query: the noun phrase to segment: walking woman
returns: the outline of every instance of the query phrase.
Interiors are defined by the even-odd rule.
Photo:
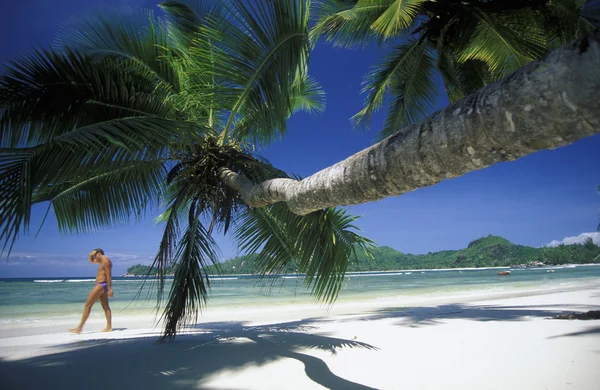
[[[101,331],[106,332],[112,332],[112,324],[111,311],[109,306],[108,297],[113,297],[114,295],[112,289],[112,277],[111,273],[112,269],[112,262],[104,255],[104,251],[100,248],[98,248],[89,253],[88,259],[90,262],[99,264],[97,275],[95,280],[96,284],[90,293],[85,304],[80,324],[75,328],[68,330],[72,333],[80,333],[89,316],[92,307],[99,298],[106,317],[106,328]]]

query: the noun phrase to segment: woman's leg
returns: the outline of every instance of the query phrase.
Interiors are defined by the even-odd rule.
[[[102,307],[104,310],[107,324],[105,329],[101,330],[104,332],[108,332],[112,331],[112,324],[111,311],[108,300],[108,295],[105,293],[99,296]]]
[[[85,304],[81,320],[77,328],[69,329],[69,332],[74,333],[80,333],[83,327],[89,316],[92,307],[99,297],[105,293],[102,285],[96,285],[92,290],[89,295]]]

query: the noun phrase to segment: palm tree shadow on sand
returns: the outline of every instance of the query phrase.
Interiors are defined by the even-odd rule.
[[[553,305],[549,304],[541,305],[521,305],[517,306],[499,305],[446,304],[437,306],[421,307],[389,307],[380,309],[356,319],[364,321],[373,321],[383,319],[396,319],[395,324],[401,326],[418,327],[444,324],[447,319],[463,319],[475,321],[525,321],[531,318],[540,318],[553,319],[558,315],[563,315],[575,312],[598,309],[598,305]]]
[[[51,388],[122,389],[182,389],[186,388],[205,389],[211,388],[202,385],[214,374],[226,369],[233,370],[249,365],[264,365],[285,358],[295,359],[303,364],[306,376],[315,383],[330,389],[373,389],[367,386],[350,381],[334,374],[323,360],[299,351],[307,349],[319,349],[334,354],[344,348],[360,348],[374,351],[378,348],[369,344],[357,341],[305,333],[302,332],[313,328],[306,323],[300,322],[266,326],[248,326],[241,322],[203,323],[193,330],[199,333],[184,333],[171,342],[161,344],[156,342],[156,338],[88,340],[67,345],[70,350],[17,361],[0,361],[0,382],[2,389],[28,389]],[[110,368],[109,372],[101,372],[98,368],[101,364],[105,366],[108,360]],[[266,388],[270,378],[264,378]]]

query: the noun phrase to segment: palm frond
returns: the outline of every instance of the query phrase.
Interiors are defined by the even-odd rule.
[[[261,101],[256,101],[253,110],[248,110],[246,115],[236,123],[232,132],[232,137],[239,141],[251,143],[256,148],[269,146],[273,141],[285,136],[285,129],[274,128],[269,132],[261,131],[260,125],[269,121],[268,117],[272,115],[273,108]],[[306,76],[304,72],[298,72],[292,83],[288,84],[289,91],[285,92],[281,92],[281,99],[289,99],[289,110],[288,117],[295,113],[302,111],[312,114],[320,113],[324,111],[325,107],[325,92],[317,81],[310,77]]]
[[[208,5],[210,2],[202,1],[191,2],[177,1],[169,1],[159,4],[159,6],[167,15],[168,24],[173,28],[169,31],[171,36],[176,32],[179,38],[183,38],[183,44],[188,45],[200,28],[202,23],[203,14],[202,5]],[[218,4],[221,2],[218,1],[213,1],[209,4]]]
[[[582,34],[594,30],[593,24],[586,17],[585,8],[582,1],[578,0],[549,0],[545,6],[531,11],[532,24],[534,24],[546,35],[548,42],[548,47],[551,49],[567,44]]]
[[[407,64],[407,65],[393,81],[390,90],[391,100],[386,115],[386,119],[383,127],[379,134],[381,139],[399,131],[402,128],[408,125],[419,121],[427,116],[431,113],[434,101],[437,93],[435,83],[433,76],[435,62],[427,47],[426,47],[416,53]]]
[[[73,17],[60,29],[56,42],[58,48],[68,47],[93,55],[101,57],[115,57],[121,59],[122,68],[130,71],[134,69],[139,73],[144,73],[148,79],[153,79],[165,87],[177,92],[180,86],[177,73],[173,68],[168,60],[172,55],[167,25],[160,19],[156,18],[151,10],[140,8],[125,7],[100,9],[84,17]]]
[[[147,275],[144,283],[148,282],[148,276],[156,270],[157,292],[157,310],[161,308],[162,303],[166,276],[168,270],[172,268],[176,261],[176,257],[177,243],[181,232],[180,225],[185,213],[189,211],[192,199],[187,195],[186,190],[178,183],[168,179],[168,187],[165,192],[164,201],[166,207],[165,211],[156,218],[157,223],[165,223],[165,227],[159,245],[158,251]],[[176,165],[169,173],[169,177],[173,174],[173,170],[178,170]]]
[[[241,250],[248,254],[253,254],[258,252],[255,263],[258,272],[265,277],[282,273],[291,262],[297,265],[297,272],[306,274],[306,283],[318,299],[331,303],[337,298],[343,283],[344,277],[349,261],[356,256],[356,250],[360,249],[368,253],[374,242],[354,232],[356,228],[351,223],[358,218],[350,216],[342,209],[326,209],[303,216],[294,215],[284,204],[276,204],[265,208],[249,210],[240,217],[235,236]]]
[[[109,227],[128,223],[134,215],[139,220],[148,211],[155,207],[163,186],[165,173],[162,160],[156,156],[132,155],[116,147],[108,148],[103,156],[88,150],[73,151],[69,148],[16,149],[12,152],[0,149],[0,177],[3,183],[2,188],[3,205],[0,220],[3,232],[0,238],[5,247],[14,241],[21,227],[27,232],[31,204],[49,201],[55,212],[59,230],[63,232],[80,233],[95,231],[100,228]]]
[[[78,176],[72,176],[69,181],[61,183],[53,180],[53,185],[36,190],[33,196],[34,203],[50,201],[55,213],[59,230],[65,232],[78,233],[94,231],[105,227],[128,223],[132,216],[140,220],[148,210],[157,209],[159,199],[164,187],[165,171],[164,162],[154,159],[143,161],[136,160],[124,162],[113,162],[93,168]]]
[[[395,37],[403,30],[409,28],[414,24],[420,10],[420,6],[427,0],[395,0],[372,25],[373,29],[382,36],[387,39]]]
[[[207,19],[215,19],[221,17],[225,14],[226,9],[224,0],[215,1],[209,0],[184,0],[180,1],[167,1],[158,5],[167,15],[167,20],[169,24],[181,34],[187,44],[191,42]],[[172,38],[173,31],[170,29],[170,35]]]
[[[173,104],[180,111],[193,115],[194,120],[201,121],[211,130],[222,129],[224,125],[224,117],[235,103],[235,95],[237,91],[216,75],[218,71],[217,65],[214,60],[213,42],[201,32],[208,26],[218,29],[218,20],[227,19],[228,15],[227,1],[188,0],[190,1],[172,1],[160,5],[167,14],[167,22],[169,29],[169,36],[177,53],[170,60],[171,64],[178,73],[181,87],[177,95],[173,96]]]
[[[500,78],[500,75],[491,73],[487,64],[479,60],[468,60],[464,62],[459,62],[446,50],[439,50],[437,67],[443,79],[448,98],[451,103],[455,103],[467,94],[480,89]]]
[[[209,34],[222,53],[226,53],[227,61],[219,66],[230,65],[227,74],[229,81],[240,87],[240,92],[233,106],[225,127],[225,134],[229,131],[234,120],[238,115],[245,116],[256,110],[256,102],[262,102],[272,107],[272,113],[262,125],[267,132],[273,129],[285,129],[290,106],[289,97],[284,95],[290,90],[288,86],[293,80],[295,72],[306,67],[309,56],[308,33],[308,10],[305,2],[289,0],[285,1],[248,3],[239,0],[231,2],[235,23],[223,35],[222,30],[212,29]]]
[[[469,18],[465,18],[457,28],[461,28],[462,24],[468,23],[475,26],[475,31],[462,42],[458,42],[457,57],[459,62],[464,62],[468,60],[479,60],[485,62],[488,66],[491,73],[498,74],[505,74],[519,68],[528,62],[543,55],[547,52],[547,37],[541,29],[533,23],[529,13],[525,11],[508,15],[492,15],[484,13],[479,8],[470,9]]]
[[[433,79],[434,61],[426,42],[419,40],[411,40],[395,49],[381,65],[377,65],[365,78],[363,93],[367,93],[366,105],[364,109],[352,118],[355,125],[368,124],[371,116],[374,111],[380,108],[387,93],[389,93],[391,100],[385,124],[379,135],[384,137],[397,131],[408,124],[416,122],[429,114],[432,108],[436,92],[435,83]]]
[[[462,88],[465,93],[470,93],[479,89],[499,79],[500,76],[491,72],[487,64],[479,60],[469,60],[462,63],[458,63],[457,67]]]
[[[1,150],[0,157],[0,242],[4,242],[0,251],[0,256],[6,251],[8,256],[23,224],[24,231],[29,227],[30,215],[32,201],[31,196],[33,186],[32,181],[31,152],[18,150]]]
[[[291,85],[291,90],[289,93],[291,114],[302,111],[311,114],[316,114],[321,113],[325,110],[326,104],[325,92],[319,83],[315,79],[300,72],[298,72]]]
[[[134,73],[124,72],[112,61],[98,61],[91,57],[68,50],[64,54],[55,51],[35,50],[29,54],[14,60],[0,71],[0,127],[2,134],[0,141],[2,147],[28,147],[40,145],[62,137],[67,143],[86,136],[88,141],[104,138],[110,142],[118,140],[126,144],[136,140],[136,144],[165,144],[168,139],[187,129],[187,135],[193,134],[189,124],[169,122],[176,115],[167,100],[167,93],[151,85],[148,80]],[[141,130],[132,122],[147,121]]]
[[[460,100],[465,96],[465,92],[462,87],[460,79],[460,75],[458,67],[459,66],[453,58],[451,53],[449,53],[445,50],[440,50],[438,47],[437,56],[437,68],[443,80],[446,94],[450,103],[452,104]]]
[[[310,40],[313,47],[322,35],[326,40],[336,46],[349,48],[354,47],[364,47],[370,44],[384,41],[384,35],[373,26],[394,3],[394,0],[322,0],[314,2],[312,7],[313,19],[317,21],[310,31]],[[406,14],[401,14],[401,20],[406,21]]]
[[[204,307],[208,298],[210,283],[209,276],[206,271],[207,267],[217,263],[218,259],[216,243],[200,223],[197,206],[192,204],[189,217],[189,224],[177,246],[174,276],[166,307],[162,316],[165,326],[161,340],[173,338],[180,329],[191,321],[196,320],[199,313]]]

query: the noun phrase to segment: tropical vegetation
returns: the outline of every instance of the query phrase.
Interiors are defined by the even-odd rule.
[[[318,112],[324,109],[324,91],[307,73],[311,45],[320,34],[330,34],[320,15],[309,38],[309,2],[288,0],[268,1],[220,0],[163,3],[164,18],[145,10],[97,12],[87,18],[71,20],[60,33],[55,49],[36,49],[0,69],[0,237],[8,254],[20,231],[28,231],[32,204],[44,203],[54,212],[61,232],[83,233],[121,224],[159,210],[164,231],[153,266],[159,278],[157,303],[162,301],[165,275],[172,270],[175,277],[164,308],[165,337],[172,337],[204,307],[210,282],[208,267],[216,264],[218,249],[212,237],[216,233],[231,233],[242,252],[253,256],[257,273],[264,275],[284,272],[291,265],[306,276],[306,281],[318,298],[332,302],[337,295],[351,259],[368,255],[373,243],[357,233],[353,217],[341,209],[319,207],[316,211],[301,216],[287,203],[259,202],[262,195],[248,194],[249,183],[263,183],[262,190],[276,194],[279,189],[268,182],[295,183],[297,179],[274,167],[255,152],[285,135],[287,118],[299,111]],[[524,27],[523,36],[549,34],[511,57],[488,37],[490,30],[474,29],[470,46],[460,37],[442,41],[442,52],[457,69],[469,60],[484,62],[492,74],[506,72],[550,48],[562,36],[549,27],[505,21],[517,31]],[[412,2],[408,8],[398,1],[388,4],[376,36],[388,38],[399,32],[398,16],[388,17],[396,10],[413,14],[413,6],[428,7],[447,2]],[[437,12],[421,30],[418,49],[430,57],[433,23],[442,13]],[[564,13],[564,36],[580,30],[576,7]],[[406,68],[414,79],[422,79],[422,65],[434,58],[421,55],[419,64]],[[441,30],[446,38],[456,22],[464,23],[462,5],[443,12],[458,12],[460,17]],[[389,85],[401,93],[406,84],[402,79]],[[469,91],[460,84],[446,84],[462,93]],[[473,14],[484,18],[481,3]],[[449,55],[450,42],[461,49]],[[561,52],[556,59],[568,58],[568,52]],[[411,20],[422,22],[417,12]],[[325,1],[317,13],[323,16]],[[537,50],[543,41],[548,48]],[[522,13],[536,13],[526,7]],[[521,20],[516,11],[510,16]]]

